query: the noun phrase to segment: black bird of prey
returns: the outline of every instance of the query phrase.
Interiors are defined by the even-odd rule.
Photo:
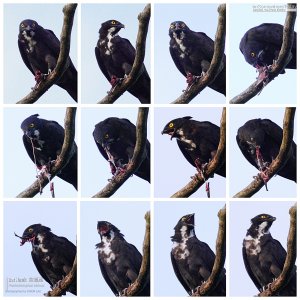
[[[273,238],[269,231],[272,224],[277,218],[267,214],[261,214],[251,219],[251,225],[247,232],[246,236],[243,241],[243,246],[242,250],[245,267],[251,279],[259,291],[261,292],[281,274],[287,254],[280,242]],[[296,266],[294,266],[293,274],[287,285],[280,290],[278,296],[296,296]]]
[[[99,39],[95,48],[95,54],[99,67],[104,75],[111,84],[113,88],[123,80],[130,72],[132,68],[136,53],[134,48],[128,39],[123,38],[118,35],[119,31],[126,26],[115,20],[110,20],[101,24],[99,31]],[[132,86],[128,90],[132,95],[139,99],[140,103],[150,103],[150,86],[151,80],[144,65],[143,64],[140,76]]]
[[[22,122],[21,127],[23,131],[23,142],[26,150],[30,158],[41,171],[44,172],[51,177],[51,162],[55,161],[60,153],[63,145],[64,137],[64,128],[55,121],[49,121],[44,119],[38,118],[38,113],[27,118]],[[58,177],[71,184],[77,189],[77,146],[74,141],[73,150],[73,154],[66,166],[57,174]]]
[[[214,53],[214,41],[204,33],[192,31],[183,21],[176,21],[171,23],[169,30],[170,42],[169,48],[173,61],[178,69],[187,79],[188,87],[191,85],[208,70]],[[208,86],[214,90],[226,96],[226,57],[224,53],[222,64],[223,68],[213,82]]]
[[[269,180],[267,173],[268,167],[277,156],[281,145],[283,134],[282,128],[275,123],[268,119],[253,119],[246,122],[243,126],[238,129],[236,140],[239,147],[245,157],[253,166],[261,171],[260,174],[265,183]],[[291,147],[288,160],[284,166],[279,170],[277,174],[285,178],[296,182],[297,176],[296,177],[297,146],[293,140]]]
[[[272,65],[275,60],[277,60],[282,45],[283,37],[283,26],[279,24],[273,23],[264,23],[260,25],[252,28],[248,30],[242,38],[239,46],[240,50],[244,56],[245,60],[259,71],[259,73],[264,73],[268,66]],[[294,32],[294,38],[292,48],[291,50],[292,58],[285,68],[290,69],[297,69],[296,57],[297,49],[296,50],[297,40],[297,34],[298,33]]]
[[[177,143],[182,153],[191,165],[195,166],[200,173],[202,173],[203,169],[209,161],[213,159],[217,151],[220,138],[220,128],[216,125],[207,121],[202,122],[194,120],[189,116],[178,118],[171,121],[164,127],[162,134],[168,134],[173,138],[177,138]],[[215,173],[226,178],[226,161]]]
[[[32,246],[32,250],[31,253],[33,261],[38,271],[44,280],[48,282],[52,288],[59,286],[61,280],[69,273],[72,268],[76,254],[76,246],[66,238],[58,236],[51,232],[51,229],[40,224],[34,224],[26,228],[22,236],[15,235],[21,239],[20,245],[23,246],[26,242],[30,242]],[[77,284],[75,280],[68,289],[67,291],[75,295],[77,294]]]
[[[101,154],[110,164],[112,174],[116,175],[126,170],[126,166],[132,158],[136,142],[136,126],[127,119],[122,119],[115,117],[110,117],[95,125],[95,128],[93,132],[93,136],[96,144]],[[139,177],[149,182],[150,182],[150,144],[147,139],[143,160],[139,168],[134,174]]]
[[[211,273],[215,259],[215,255],[208,245],[197,238],[195,232],[194,213],[181,217],[174,229],[175,233],[171,238],[173,245],[171,253],[171,260],[175,274],[182,285],[189,295],[193,294],[200,285],[208,279]],[[208,296],[226,296],[226,272],[223,268],[220,281],[216,288]]]
[[[126,290],[136,279],[140,271],[142,260],[142,256],[135,246],[127,242],[124,238],[124,236],[116,226],[106,221],[98,221],[97,225],[97,229],[101,239],[100,243],[96,244],[96,248],[98,249],[98,259],[101,272],[106,282],[116,297],[126,294]],[[137,296],[150,296],[150,277],[145,285]]]
[[[53,32],[52,30],[45,29],[33,20],[28,19],[21,22],[19,26],[18,45],[21,56],[24,62],[27,67],[35,77],[37,87],[42,80],[53,71],[56,66],[60,51],[60,42]],[[66,69],[56,83],[59,86],[68,92],[71,97],[77,102],[77,71],[72,62],[70,56],[67,61]]]

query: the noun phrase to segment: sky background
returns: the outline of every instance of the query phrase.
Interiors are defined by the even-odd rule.
[[[107,296],[114,297],[114,295],[102,276],[99,265],[98,258],[98,254],[95,245],[101,241],[100,237],[97,231],[97,221],[107,221],[113,224],[120,230],[127,242],[134,245],[142,254],[142,248],[145,232],[145,221],[144,217],[146,212],[150,210],[150,203],[146,201],[144,202],[139,201],[123,202],[117,202],[101,201],[94,202],[89,201],[81,203],[81,213],[80,217],[81,221],[80,237],[81,245],[80,266],[81,288],[81,296]]]
[[[173,119],[188,116],[192,116],[194,120],[201,121],[209,121],[220,127],[220,123],[222,112],[222,108],[204,108],[186,107],[182,108],[176,107],[170,108],[155,108],[154,125],[155,156],[154,163],[155,174],[154,178],[155,188],[155,197],[169,197],[182,188],[189,182],[191,181],[191,177],[197,173],[196,168],[187,161],[178,147],[176,139],[170,140],[170,135],[162,135],[161,133],[164,127]],[[209,179],[211,192],[211,197],[225,197],[226,183],[225,178],[216,174],[213,178]],[[198,191],[190,197],[207,198],[204,184]]]
[[[41,288],[34,288],[31,293],[32,288],[14,287],[9,288],[10,292],[6,292],[7,283],[9,279],[26,278],[29,282],[29,278],[41,278],[32,260],[31,253],[31,246],[29,242],[20,247],[20,239],[14,236],[14,232],[21,236],[26,228],[31,225],[40,223],[45,226],[50,227],[52,232],[58,236],[63,236],[76,245],[77,225],[77,210],[75,202],[60,202],[14,201],[6,201],[4,204],[4,224],[3,235],[5,240],[4,247],[4,275],[3,280],[5,296],[38,296],[42,297],[44,293],[50,290],[49,284],[44,280]],[[68,297],[73,294],[67,293]]]
[[[286,12],[261,12],[263,13],[253,12],[253,4],[231,4],[229,7],[229,32],[228,37],[230,41],[228,54],[230,61],[229,84],[229,100],[241,93],[253,83],[258,75],[254,67],[247,63],[239,49],[239,44],[241,39],[248,30],[263,23],[277,23],[284,25],[286,16]],[[286,74],[280,75],[272,82],[264,88],[261,94],[251,99],[249,103],[254,104],[296,104],[296,70],[287,69]],[[263,5],[262,3],[257,3],[256,5],[260,4]]]
[[[187,87],[186,79],[178,70],[173,61],[169,51],[169,43],[170,39],[169,34],[169,27],[172,22],[177,21],[184,21],[191,30],[198,32],[203,32],[214,40],[217,28],[218,14],[217,10],[218,4],[173,4],[155,4],[154,9],[154,17],[155,21],[154,28],[154,32],[155,36],[154,41],[154,54],[155,58],[154,63],[155,68],[154,72],[155,76],[155,86],[154,99],[155,103],[170,103],[180,96],[183,90]],[[225,103],[225,96],[207,87],[194,99],[192,103],[221,103],[221,104]],[[198,17],[201,13],[201,18]]]
[[[4,7],[4,57],[4,70],[5,74],[4,81],[4,103],[15,103],[27,95],[35,85],[35,81],[34,77],[24,63],[19,52],[18,43],[19,25],[23,20],[28,19],[34,20],[45,29],[51,29],[59,39],[61,33],[63,22],[63,4],[5,4]],[[54,84],[38,101],[39,104],[43,103],[52,104],[62,103],[71,104],[76,104],[66,91]],[[77,14],[76,12],[72,31],[70,56],[76,69],[77,67]],[[18,87],[16,90],[16,83]]]
[[[179,202],[172,202],[166,201],[164,202],[156,202],[154,206],[155,210],[154,237],[154,267],[155,271],[154,275],[155,283],[155,296],[185,296],[189,296],[178,280],[174,272],[170,257],[170,253],[172,248],[172,242],[170,237],[174,235],[174,228],[181,217],[188,214],[195,213],[195,232],[198,239],[208,244],[215,254],[216,241],[219,221],[217,214],[224,206],[225,202],[221,201],[209,201],[193,202],[189,201]]]
[[[230,135],[229,140],[230,178],[229,182],[230,186],[230,197],[240,191],[253,181],[253,176],[256,176],[259,172],[256,168],[249,163],[243,155],[237,144],[236,139],[238,128],[244,125],[249,120],[257,118],[268,119],[278,124],[282,129],[284,113],[284,108],[238,108],[232,107],[230,110],[230,129],[229,133]],[[269,198],[292,197],[296,197],[296,191],[297,187],[296,183],[280,176],[274,176],[268,183],[268,192],[264,187],[252,197],[256,198],[261,197]],[[294,136],[294,140],[297,145],[297,122],[295,117]]]
[[[23,106],[24,107],[12,108],[8,108],[4,109],[4,133],[3,137],[4,143],[4,193],[5,197],[14,197],[31,185],[36,179],[36,167],[28,155],[23,143],[23,132],[20,127],[23,120],[32,115],[38,113],[42,119],[57,121],[63,128],[64,126],[65,108],[42,108],[38,107],[34,108],[30,107],[30,108]],[[77,192],[73,186],[56,176],[53,180],[54,184],[56,198],[71,197],[77,197]],[[44,189],[42,195],[35,195],[36,198],[46,197],[47,198],[51,198],[51,194],[49,184]]]
[[[106,96],[111,87],[105,76],[102,73],[98,65],[95,55],[95,49],[99,36],[98,32],[101,26],[101,24],[109,20],[114,19],[125,25],[125,28],[119,32],[119,36],[128,39],[135,48],[138,29],[138,22],[137,15],[144,10],[145,4],[100,4],[85,4],[81,6],[82,16],[82,23],[81,32],[82,42],[81,53],[82,57],[81,61],[82,75],[82,103],[96,103]],[[145,58],[144,62],[150,77],[151,77],[150,63],[150,37],[151,33],[150,29],[151,25],[150,25],[147,37]],[[136,104],[140,103],[137,98],[136,98],[126,91],[115,103],[129,103]]]
[[[258,294],[258,291],[248,275],[244,265],[242,254],[242,243],[248,229],[251,225],[250,220],[257,215],[262,213],[266,213],[276,217],[276,218],[270,230],[273,238],[278,240],[286,250],[287,244],[287,239],[290,222],[289,210],[294,204],[294,202],[283,201],[275,202],[257,201],[254,205],[253,201],[231,201],[230,206],[230,224],[229,228],[230,232],[229,244],[230,274],[230,296],[247,296],[252,297]]]
[[[99,151],[93,137],[93,132],[96,124],[104,120],[109,117],[113,117],[126,118],[136,125],[138,109],[136,108],[101,108],[84,108],[81,112],[82,116],[81,129],[82,135],[81,139],[82,151],[82,169],[81,173],[82,183],[82,196],[86,197],[90,197],[98,192],[108,184],[108,180],[112,178],[111,170],[108,162]],[[124,198],[135,197],[141,197],[145,198],[150,196],[150,184],[146,181],[134,175],[123,184],[113,196],[114,197],[120,197]],[[150,139],[149,124],[150,114],[148,117],[148,131],[147,135],[149,141]]]

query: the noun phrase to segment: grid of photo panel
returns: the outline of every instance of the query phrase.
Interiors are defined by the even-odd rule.
[[[202,296],[249,299],[258,296],[297,297],[297,200],[299,193],[297,182],[297,144],[299,137],[297,108],[299,101],[299,77],[297,71],[297,4],[277,1],[254,2],[230,1],[218,2],[190,1],[88,1],[82,0],[76,3],[25,1],[4,1],[0,6],[2,23],[1,76],[0,85],[2,100],[0,105],[1,129],[1,213],[2,217],[0,291],[1,297],[14,299],[47,296],[78,297],[82,299],[138,296],[147,299],[182,299],[192,296]]]

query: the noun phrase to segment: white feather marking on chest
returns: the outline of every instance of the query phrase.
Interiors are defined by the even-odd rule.
[[[187,247],[187,240],[195,235],[193,230],[190,231],[188,235],[187,230],[187,226],[182,226],[182,228],[180,229],[182,240],[180,243],[176,242],[173,242],[173,249],[177,255],[178,259],[184,259],[189,256],[190,253]]]
[[[112,51],[112,47],[113,45],[112,41],[114,38],[115,37],[119,35],[117,34],[113,35],[113,33],[115,30],[115,28],[113,27],[109,29],[108,28],[107,43],[106,51],[105,53],[106,55],[110,55]]]
[[[105,257],[104,259],[107,264],[111,264],[116,258],[114,253],[112,251],[111,246],[111,242],[114,238],[114,234],[111,230],[111,236],[109,240],[105,235],[102,239],[103,246],[99,249],[100,253],[105,255]]]
[[[261,251],[261,246],[260,239],[263,235],[268,234],[269,234],[269,231],[263,232],[265,227],[267,226],[267,222],[264,222],[260,224],[258,228],[258,234],[256,238],[254,238],[250,235],[247,235],[244,240],[244,242],[243,242],[247,252],[250,255],[258,255]]]
[[[184,58],[186,54],[185,52],[186,50],[186,46],[184,46],[183,41],[183,40],[185,36],[184,32],[182,32],[180,33],[180,37],[178,38],[176,33],[174,31],[173,36],[180,49],[182,53],[180,55],[181,58]]]
[[[44,145],[45,141],[39,139],[40,134],[39,130],[36,129],[34,132],[34,137],[35,135],[36,140],[38,143],[40,147],[40,148],[35,147],[35,149],[41,151]]]
[[[25,29],[22,33],[23,36],[28,43],[28,47],[30,48],[26,49],[28,53],[29,52],[33,52],[34,48],[34,46],[35,46],[37,42],[33,39],[33,37],[35,34],[35,32],[33,31],[30,32],[31,35],[27,35],[27,31]]]
[[[193,148],[196,149],[197,147],[196,145],[193,141],[186,138],[182,129],[179,129],[177,132],[180,137],[179,136],[179,140],[184,142],[188,144]]]
[[[48,251],[49,250],[45,248],[43,243],[44,237],[44,236],[40,234],[39,233],[36,237],[39,243],[39,244],[35,246],[39,249],[37,250],[39,250],[43,252],[43,253],[47,253]]]

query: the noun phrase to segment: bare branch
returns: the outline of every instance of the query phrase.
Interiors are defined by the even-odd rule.
[[[46,294],[44,295],[48,297],[53,297],[62,296],[75,281],[76,283],[77,277],[77,256],[76,254],[72,268],[68,274],[60,281],[60,284]]]
[[[279,152],[277,156],[270,165],[268,170],[266,171],[269,178],[271,179],[286,163],[289,158],[289,156],[291,149],[291,145],[293,140],[294,124],[294,119],[296,108],[286,108],[283,123],[283,137]],[[264,182],[259,175],[257,178],[251,182],[248,186],[238,193],[232,197],[237,198],[248,198],[252,196],[258,192],[264,185]]]
[[[225,275],[223,270],[225,262],[226,256],[226,208],[225,206],[218,212],[219,222],[219,226],[217,239],[216,244],[216,255],[212,271],[209,277],[206,282],[205,282],[194,292],[192,296],[208,296],[214,290]]]
[[[137,296],[143,289],[146,285],[149,285],[150,279],[150,213],[149,211],[145,214],[146,226],[145,235],[144,239],[143,248],[143,257],[141,267],[137,278],[133,284],[129,286],[129,287],[126,291],[126,295],[124,296]]]
[[[114,87],[113,91],[108,93],[109,94],[97,103],[100,104],[111,104],[115,102],[119,97],[133,85],[142,73],[143,63],[145,55],[146,41],[151,12],[151,5],[147,4],[144,9],[139,15],[138,18],[139,22],[139,26],[136,44],[136,54],[132,68],[130,72],[126,78],[122,82],[122,83]]]
[[[174,104],[186,104],[190,102],[194,98],[206,87],[215,80],[215,79],[222,70],[224,66],[223,67],[222,61],[224,54],[225,45],[226,27],[226,4],[220,4],[218,8],[219,13],[217,30],[215,38],[214,47],[214,52],[212,60],[210,66],[208,70],[204,76],[200,78],[200,80],[183,93],[179,98],[172,102]]]
[[[17,104],[31,104],[36,102],[51,86],[57,82],[64,72],[67,67],[67,62],[69,57],[71,38],[71,34],[75,12],[76,10],[77,4],[68,4],[63,7],[64,19],[62,30],[60,44],[60,51],[56,66],[52,72],[44,79],[46,80],[41,81],[38,87],[30,92],[29,94],[19,101],[18,100]]]
[[[277,60],[272,65],[268,74],[268,83],[277,77],[284,69],[287,64],[288,64],[292,57],[291,51],[293,43],[294,37],[294,27],[296,19],[296,11],[288,11],[287,14],[283,31],[283,40],[280,52]],[[265,85],[264,81],[258,79],[252,84],[243,92],[232,99],[230,101],[231,104],[243,104],[247,102],[252,98],[261,92]]]
[[[140,166],[143,160],[145,154],[145,150],[147,139],[147,120],[149,108],[139,108],[138,113],[136,128],[136,142],[133,155],[131,159],[128,163],[126,167],[126,171],[119,174],[113,177],[109,183],[99,192],[92,198],[101,198],[108,197],[112,196],[129,177],[134,174],[134,173]]]
[[[222,167],[225,162],[226,156],[226,108],[223,108],[222,116],[220,123],[220,139],[216,154],[212,160],[208,163],[207,168],[204,172],[204,177],[209,178],[221,167]],[[184,198],[188,197],[194,193],[205,183],[204,179],[196,175],[187,185],[170,197],[173,198]]]
[[[55,161],[54,165],[51,168],[51,179],[53,179],[68,163],[74,152],[75,122],[76,112],[76,108],[70,107],[66,109],[65,122],[64,126],[65,128],[65,133],[64,140],[61,152]],[[18,195],[15,197],[20,198],[29,198],[33,197],[40,192],[40,187],[44,188],[49,182],[47,177],[44,176],[34,181],[34,183]]]
[[[297,253],[296,244],[296,238],[297,216],[297,208],[296,204],[290,208],[289,212],[290,216],[290,226],[287,243],[287,254],[282,272],[281,273],[276,280],[271,283],[268,288],[259,294],[260,297],[273,296],[277,295],[280,290],[286,286],[293,275],[295,269],[295,265]]]

